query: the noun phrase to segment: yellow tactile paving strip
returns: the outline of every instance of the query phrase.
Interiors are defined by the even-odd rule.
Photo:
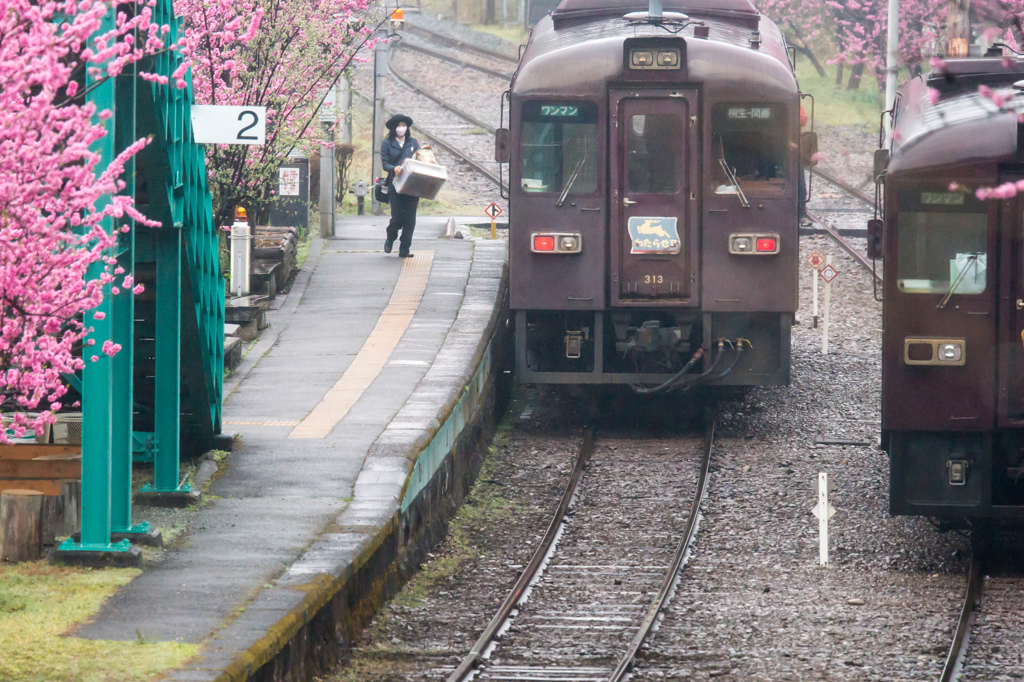
[[[297,426],[300,422],[296,420],[265,420],[261,421],[225,421],[224,425],[241,425],[264,426]]]
[[[290,433],[289,438],[325,438],[339,421],[344,417],[380,372],[405,332],[417,309],[429,278],[434,252],[418,250],[413,258],[405,259],[391,298],[370,335],[345,373],[327,393],[324,398]]]

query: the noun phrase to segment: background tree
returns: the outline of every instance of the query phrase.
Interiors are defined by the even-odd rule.
[[[152,2],[118,2],[115,29],[100,33],[104,18],[116,9],[114,3],[97,0],[0,0],[0,297],[0,401],[6,408],[19,410],[14,435],[25,433],[25,411],[43,411],[35,425],[50,421],[67,390],[59,375],[80,370],[84,363],[75,353],[87,330],[88,312],[112,286],[135,288],[134,282],[117,269],[107,250],[116,242],[116,232],[104,230],[104,225],[129,219],[155,225],[135,209],[131,198],[118,193],[126,186],[120,178],[127,160],[147,144],[147,140],[137,140],[104,168],[91,146],[108,133],[103,122],[112,116],[85,101],[86,85],[118,76],[130,65],[167,49],[180,50],[187,59],[177,78],[186,76],[191,41],[166,46],[162,40],[169,28],[152,23]],[[225,24],[211,24],[195,37],[217,34],[226,45],[236,33]],[[88,266],[101,260],[108,267],[99,280],[85,281]],[[85,357],[101,352],[113,355],[119,349],[108,340],[98,349],[85,350]],[[140,79],[166,80],[154,74],[141,72]],[[7,430],[0,427],[0,442],[7,442]]]

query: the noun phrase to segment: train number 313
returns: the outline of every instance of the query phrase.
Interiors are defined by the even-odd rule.
[[[644,280],[645,284],[659,284],[663,283],[663,275],[645,275]]]

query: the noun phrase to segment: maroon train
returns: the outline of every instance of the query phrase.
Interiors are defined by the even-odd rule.
[[[1017,121],[1024,104],[1012,84],[1024,78],[1024,62],[996,57],[949,60],[942,72],[917,79],[906,86],[898,103],[893,148],[884,177],[884,229],[880,220],[868,227],[875,248],[884,256],[883,317],[882,442],[890,457],[890,513],[983,519],[1024,516],[1024,219],[1024,193],[1008,200],[978,200],[975,190],[1024,180],[1024,126]],[[1010,101],[1003,109],[978,92],[979,84],[991,87]]]
[[[564,0],[535,27],[508,94],[510,131],[498,131],[499,160],[509,159],[511,307],[514,311],[517,377],[523,383],[630,384],[641,391],[695,385],[783,385],[789,383],[791,327],[797,307],[800,92],[781,31],[746,0],[666,0],[664,9],[635,0]]]

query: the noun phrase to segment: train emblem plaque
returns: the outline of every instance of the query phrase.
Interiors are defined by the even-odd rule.
[[[677,217],[629,217],[628,228],[631,240],[631,254],[679,254],[681,250],[681,244],[677,229]]]

